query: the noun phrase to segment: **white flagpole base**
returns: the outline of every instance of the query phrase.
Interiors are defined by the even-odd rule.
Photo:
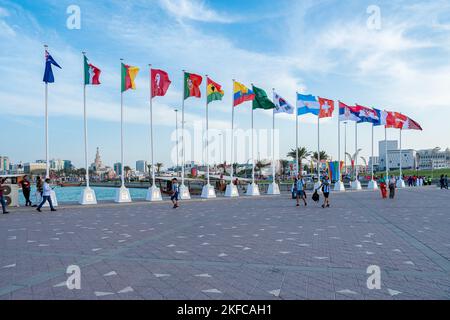
[[[345,187],[343,182],[339,180],[340,181],[336,181],[334,187],[334,191],[339,192],[343,192],[345,191]]]
[[[232,183],[231,183],[227,185],[225,193],[225,197],[239,197],[239,194],[237,186]]]
[[[260,196],[259,188],[257,184],[255,183],[251,183],[253,184],[249,184],[247,189],[246,196]]]
[[[376,181],[374,180],[370,180],[372,181],[369,181],[368,185],[368,189],[371,190],[378,190],[378,185]]]
[[[268,188],[267,194],[270,195],[280,195],[280,191],[279,186],[277,183],[274,182],[270,184]]]
[[[397,182],[397,188],[404,188],[406,187],[405,183],[403,179],[399,179]]]
[[[146,197],[146,201],[152,202],[156,202],[164,200],[162,198],[161,192],[159,187],[153,186],[148,189]]]
[[[359,180],[356,180],[352,182],[351,186],[352,190],[362,190],[362,188],[361,184]]]
[[[53,207],[57,207],[58,205],[58,203],[55,191],[53,190],[51,190],[51,194],[50,195]],[[47,202],[42,206],[45,207],[49,207],[49,203]]]
[[[201,197],[202,198],[207,199],[216,198],[216,194],[215,190],[213,186],[209,184],[203,186]]]
[[[191,198],[189,190],[189,188],[185,185],[184,184],[179,187],[180,197],[181,200],[190,200]]]
[[[124,186],[123,186],[116,190],[116,194],[115,201],[117,203],[128,203],[132,202],[129,190]]]
[[[93,205],[97,204],[97,201],[95,192],[92,188],[88,187],[87,187],[83,189],[79,203],[82,205]]]

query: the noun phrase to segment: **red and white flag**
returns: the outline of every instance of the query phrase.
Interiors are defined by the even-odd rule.
[[[407,120],[404,123],[402,129],[407,130],[418,130],[422,131],[423,130],[421,126],[415,121],[412,119],[408,117],[407,116]]]
[[[329,99],[318,97],[318,99],[320,107],[319,118],[323,118],[332,117],[332,116],[334,109],[334,101]]]
[[[157,69],[152,69],[151,72],[151,94],[152,98],[156,96],[165,96],[169,87],[171,83],[167,72]]]

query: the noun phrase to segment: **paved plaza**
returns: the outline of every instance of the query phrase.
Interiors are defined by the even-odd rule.
[[[23,208],[12,210],[13,214],[0,216],[0,299],[271,299],[450,299],[450,192],[429,187],[400,190],[395,200],[381,200],[378,192],[349,192],[331,195],[331,208],[323,209],[309,199],[308,207],[297,207],[287,194],[277,197],[264,196],[256,198],[197,200],[183,202],[180,209],[173,210],[168,202],[153,204],[143,202],[121,205],[110,203],[91,207],[63,206],[55,213],[32,214],[32,209]],[[81,290],[68,290],[66,268],[71,265],[78,265],[81,271]],[[366,282],[369,276],[366,272],[369,265],[378,265],[381,270],[381,289],[368,290]]]

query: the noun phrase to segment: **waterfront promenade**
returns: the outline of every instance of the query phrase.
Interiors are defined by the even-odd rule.
[[[13,209],[11,215],[0,215],[0,299],[450,299],[450,217],[449,208],[450,192],[438,190],[435,186],[399,190],[396,200],[381,200],[379,192],[363,191],[331,195],[331,208],[323,209],[309,199],[308,206],[297,208],[288,195],[251,198],[203,200],[198,199],[180,203],[182,207],[174,211],[168,202],[158,203],[136,202],[129,204],[102,203],[96,206],[84,207],[76,205],[60,206],[56,213],[33,214],[35,210],[26,208]],[[81,290],[69,290],[65,282],[68,277],[66,270],[69,265],[78,265],[81,271]],[[365,272],[370,265],[379,266],[381,271],[381,289],[368,290],[366,283],[369,274]]]

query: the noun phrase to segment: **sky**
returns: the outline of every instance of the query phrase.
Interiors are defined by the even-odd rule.
[[[44,68],[44,43],[63,70],[54,69],[56,82],[49,85],[49,105],[50,158],[72,160],[77,167],[84,166],[83,127],[83,68],[81,51],[86,51],[91,63],[102,69],[101,86],[87,88],[87,99],[89,134],[89,159],[93,161],[96,147],[100,148],[104,163],[111,165],[120,159],[120,58],[142,69],[136,80],[137,90],[124,93],[125,164],[135,167],[135,160],[149,160],[149,89],[148,64],[167,71],[173,81],[167,95],[153,99],[155,130],[155,162],[163,162],[166,168],[172,165],[171,153],[174,147],[175,108],[181,108],[182,70],[209,76],[224,87],[224,100],[209,105],[210,128],[225,130],[230,128],[232,79],[248,85],[252,83],[271,94],[272,88],[294,105],[296,91],[341,101],[401,112],[422,124],[423,131],[403,131],[403,148],[419,149],[450,146],[450,12],[450,0],[420,1],[337,1],[252,0],[248,1],[188,0],[83,1],[65,0],[16,1],[0,0],[0,114],[3,139],[0,144],[0,155],[9,156],[12,162],[27,162],[45,158],[44,123],[44,86],[42,79]],[[295,145],[295,118],[287,115],[277,115],[276,126],[279,131],[279,152],[282,157]],[[338,158],[337,117],[320,121],[321,148],[334,158]],[[310,150],[317,150],[317,119],[310,115],[299,118],[299,144]],[[186,126],[188,130],[205,123],[204,86],[203,99],[186,99],[185,108]],[[371,154],[371,128],[369,124],[358,125],[358,146],[366,158]],[[251,104],[246,103],[235,109],[236,128],[249,129],[251,121]],[[254,114],[255,129],[270,129],[272,125],[272,112],[257,110]],[[80,29],[68,29],[67,21],[71,14],[66,11],[71,4],[80,7]],[[349,122],[347,140],[348,152],[354,153],[354,124]],[[384,128],[374,128],[375,142],[384,139]],[[388,139],[399,139],[399,130],[388,129]],[[228,146],[224,153],[229,158],[230,150]],[[379,147],[375,144],[375,156]]]

